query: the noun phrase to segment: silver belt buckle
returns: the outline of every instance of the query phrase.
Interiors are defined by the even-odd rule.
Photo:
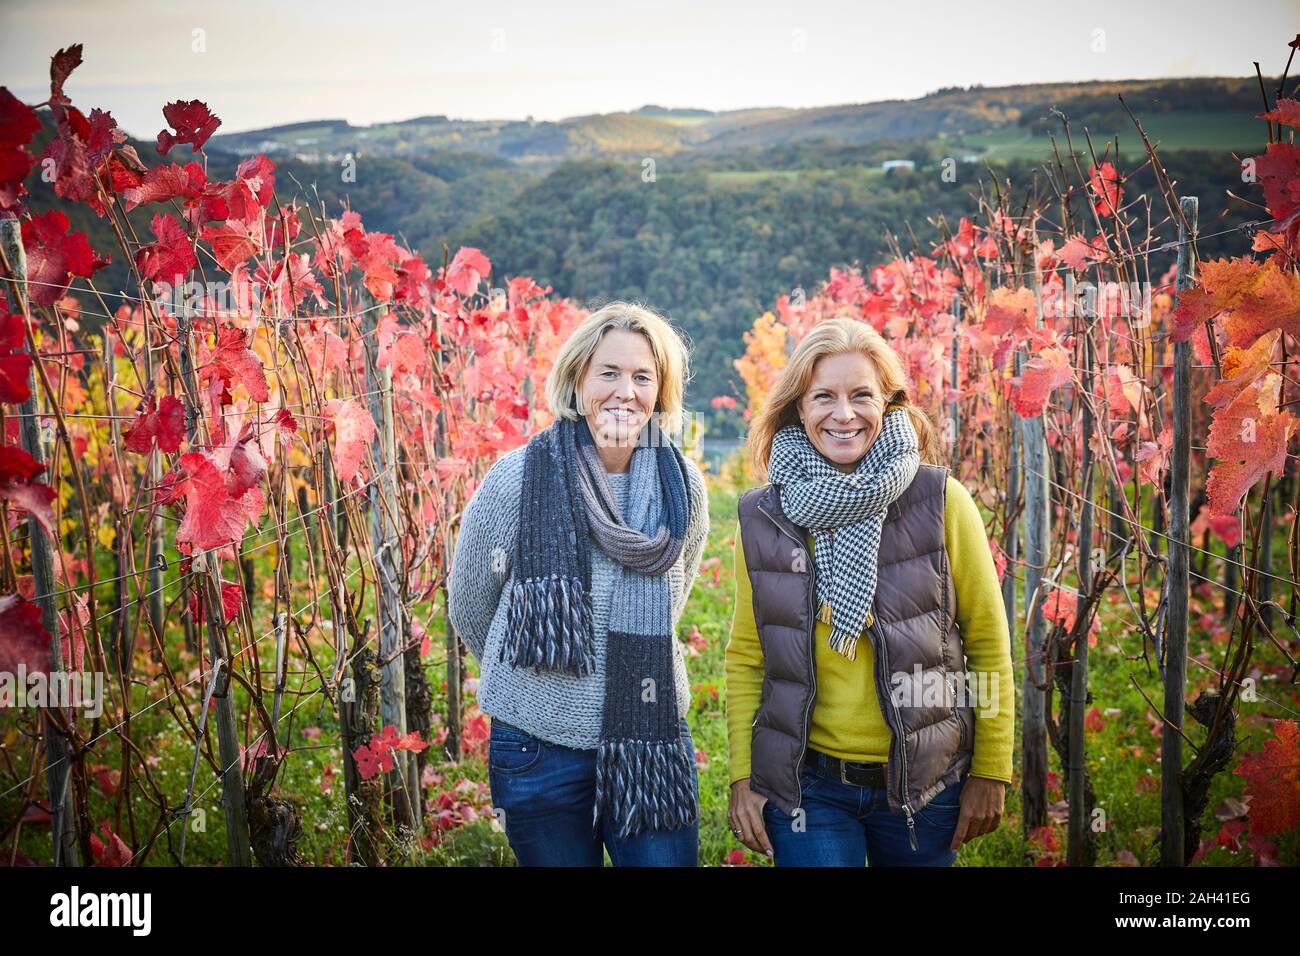
[[[851,784],[846,775],[846,769],[848,765],[848,761],[840,760],[839,763],[840,778],[842,783],[849,786],[853,786],[856,784]]]

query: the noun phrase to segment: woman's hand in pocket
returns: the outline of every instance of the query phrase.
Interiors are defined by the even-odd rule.
[[[773,852],[765,830],[762,811],[763,807],[767,802],[767,798],[753,792],[749,785],[749,777],[734,782],[731,786],[728,814],[729,824],[733,834],[748,848],[771,857]]]
[[[1001,781],[973,776],[968,776],[964,783],[960,797],[960,815],[950,848],[955,852],[962,844],[997,829],[1004,810],[1004,804],[1006,784]]]

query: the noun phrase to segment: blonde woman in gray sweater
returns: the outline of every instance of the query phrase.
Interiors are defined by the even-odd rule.
[[[680,431],[688,360],[686,344],[667,321],[642,306],[613,301],[584,320],[559,350],[545,388],[554,423],[494,463],[464,513],[450,575],[448,615],[452,625],[480,663],[479,705],[491,718],[489,778],[492,797],[519,865],[602,865],[606,849],[614,865],[695,865],[698,853],[698,780],[687,716],[691,697],[676,625],[696,576],[708,526],[707,492],[700,470],[667,436]]]

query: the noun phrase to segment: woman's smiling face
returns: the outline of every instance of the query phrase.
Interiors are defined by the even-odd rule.
[[[822,356],[815,364],[810,382],[798,404],[798,411],[807,435],[816,449],[842,472],[851,473],[880,433],[885,402],[877,369],[869,356],[860,351]]]
[[[648,339],[642,334],[621,329],[610,329],[602,337],[586,369],[579,388],[580,408],[599,444],[620,447],[635,445],[642,427],[648,422],[654,410],[659,391],[659,383],[655,360]]]

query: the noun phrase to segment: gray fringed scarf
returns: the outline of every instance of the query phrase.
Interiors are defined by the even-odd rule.
[[[603,462],[584,416],[576,422],[561,418],[530,439],[526,452],[508,627],[500,658],[513,664],[583,676],[593,674],[597,666],[590,599],[592,541],[614,560],[617,572],[611,595],[601,736],[597,755],[595,824],[606,814],[620,835],[679,828],[699,818],[692,769],[694,759],[680,734],[673,669],[671,594],[667,573],[682,552],[691,504],[687,467],[681,452],[651,420],[641,432],[631,462],[628,523],[624,523],[614,500]]]
[[[886,509],[909,486],[919,468],[918,437],[907,410],[898,408],[883,415],[882,429],[852,473],[844,474],[816,450],[801,425],[781,427],[774,437],[768,470],[770,483],[780,486],[781,509],[794,523],[813,532],[816,587],[819,602],[818,619],[833,626],[828,644],[837,652],[851,660],[855,658],[857,641],[873,603],[877,580],[877,560]]]

